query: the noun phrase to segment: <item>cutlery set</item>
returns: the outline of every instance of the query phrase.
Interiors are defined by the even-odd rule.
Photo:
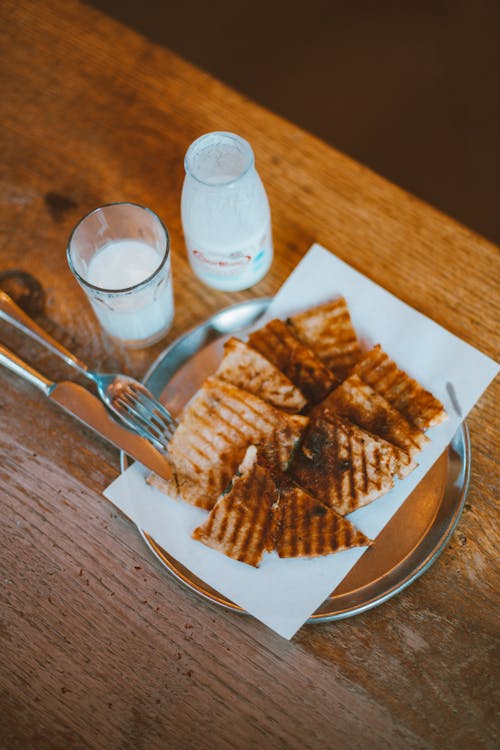
[[[168,444],[177,425],[175,420],[162,403],[141,383],[126,375],[94,372],[60,343],[55,340],[32,319],[4,292],[0,290],[0,319],[12,325],[44,346],[96,385],[100,401],[95,395],[79,384],[70,381],[52,382],[26,363],[4,345],[0,344],[0,364],[27,380],[41,390],[51,400],[117,447],[161,476],[167,478],[171,476],[170,464],[166,455]]]

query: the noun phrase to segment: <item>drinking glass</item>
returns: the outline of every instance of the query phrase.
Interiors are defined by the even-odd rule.
[[[181,208],[183,230],[191,267],[197,276],[209,286],[220,290],[235,291],[246,289],[257,283],[268,271],[272,262],[273,252],[270,209],[267,195],[254,163],[254,155],[250,144],[238,135],[226,132],[213,132],[202,136],[192,143],[185,156],[185,178],[182,191]]]
[[[112,203],[95,209],[83,218],[74,229],[70,236],[67,248],[67,257],[70,269],[85,293],[102,327],[111,337],[130,347],[145,347],[161,339],[169,330],[173,322],[174,310],[169,237],[167,229],[157,215],[147,208],[133,203]]]

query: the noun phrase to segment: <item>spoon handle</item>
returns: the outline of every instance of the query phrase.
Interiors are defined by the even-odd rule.
[[[42,328],[31,318],[13,301],[9,295],[0,290],[0,318],[11,324],[50,350],[55,354],[60,357],[69,365],[80,371],[84,375],[92,379],[87,365],[80,360]]]

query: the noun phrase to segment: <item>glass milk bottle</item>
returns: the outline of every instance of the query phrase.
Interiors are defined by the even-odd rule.
[[[249,288],[262,279],[271,266],[273,255],[270,208],[265,190],[254,165],[254,155],[249,143],[239,136],[225,132],[213,132],[200,137],[188,149],[185,159],[185,177],[182,194],[181,209],[184,235],[189,258],[193,271],[208,286],[225,291],[237,291]]]

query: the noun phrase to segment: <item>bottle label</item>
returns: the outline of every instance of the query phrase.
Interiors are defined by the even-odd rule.
[[[266,231],[257,245],[248,247],[228,253],[222,254],[195,247],[191,248],[191,258],[194,270],[202,277],[209,277],[220,280],[233,279],[250,274],[257,274],[271,251],[269,232]]]

